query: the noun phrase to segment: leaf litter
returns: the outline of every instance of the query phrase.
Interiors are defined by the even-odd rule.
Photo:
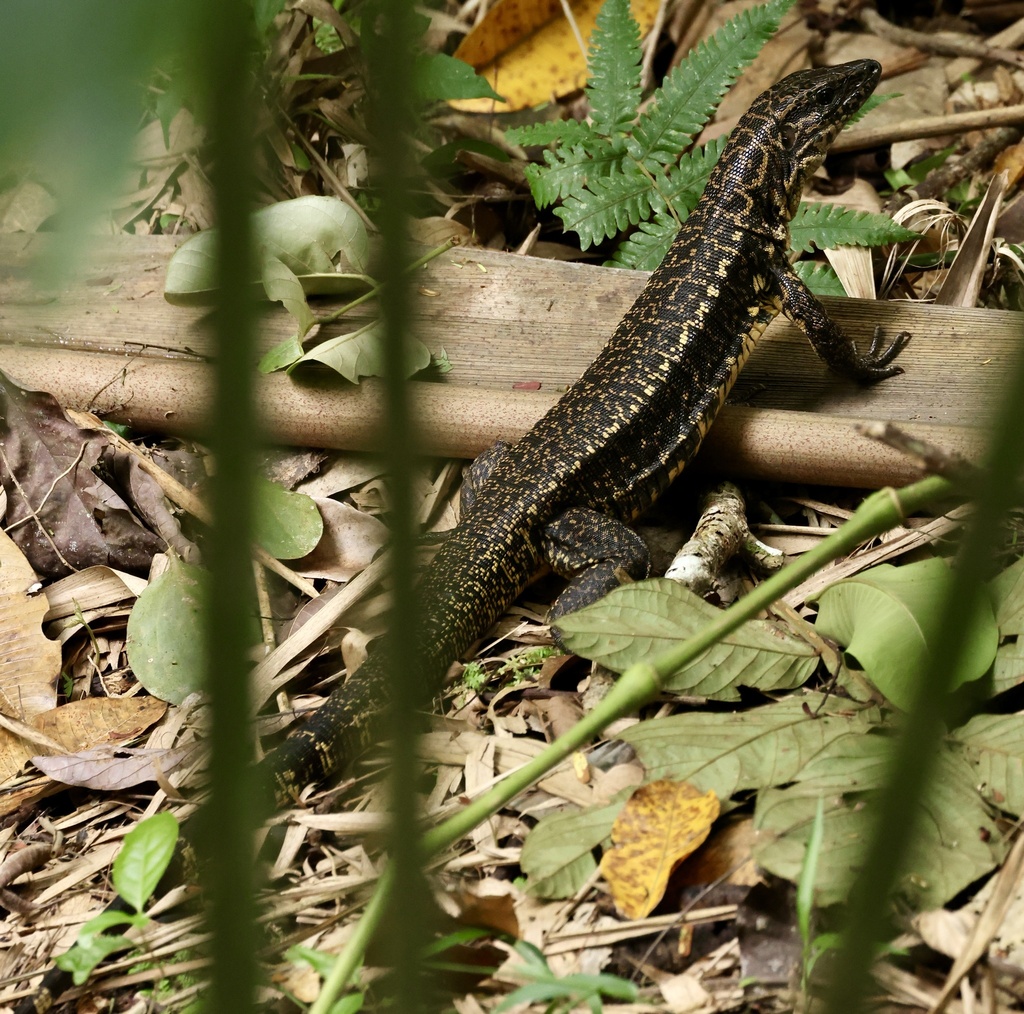
[[[879,748],[898,717],[850,665],[857,654],[833,668],[840,697],[777,693],[808,678],[800,669],[780,678],[782,663],[769,664],[760,684],[740,662],[722,676],[736,647],[700,677],[721,685],[681,679],[682,705],[669,697],[640,723],[622,723],[615,733],[635,748],[647,778],[687,777],[722,794],[723,810],[758,831],[733,862],[756,855],[765,869],[795,877],[809,823],[809,803],[825,794],[830,844],[819,870],[819,904],[841,883],[846,854],[834,847],[843,834],[861,836],[860,805],[878,786]],[[646,949],[653,934],[674,930],[671,948],[680,952],[694,944],[679,927],[727,923],[735,917],[735,905],[705,906],[677,893],[664,913],[627,921],[613,915],[596,877],[598,856],[630,789],[610,776],[629,768],[629,781],[641,766],[601,745],[588,752],[576,767],[559,769],[511,806],[442,873],[446,906],[454,917],[485,907],[473,899],[453,901],[465,887],[457,874],[529,871],[530,895],[508,880],[480,879],[476,894],[489,887],[505,915],[501,927],[539,945],[552,967],[563,973],[641,967],[656,981],[669,1010],[727,1006],[744,1000],[735,987],[744,956],[734,940],[687,954],[688,971],[672,973],[668,956],[653,968]],[[963,856],[920,856],[923,863],[903,897],[920,905],[944,898],[973,870],[977,875],[997,861],[1006,816],[1019,816],[1024,806],[1020,720],[1015,714],[979,714],[949,731],[943,745],[944,782],[934,798],[923,801],[947,850],[967,841]],[[436,773],[425,811],[436,815],[535,754],[550,722],[528,695],[536,689],[574,704],[597,675],[570,663],[546,686],[525,684],[496,693],[485,685],[486,707],[464,708],[423,740],[423,754]],[[354,813],[314,815],[300,810],[277,859],[279,875],[306,860],[310,876],[285,888],[278,911],[322,919],[315,945],[329,951],[347,932],[325,915],[340,893],[351,899],[377,876],[375,858],[364,849],[365,836],[379,833],[385,819],[380,791],[357,787]],[[124,659],[124,624],[141,587],[109,555],[62,580],[85,579],[63,592],[46,619],[14,624],[34,639],[42,621],[73,661],[77,692],[89,695],[115,685]],[[62,830],[83,832],[88,844],[69,861],[32,880],[36,905],[63,899],[106,866],[134,816],[123,801],[101,799],[56,822]],[[1001,637],[994,666],[977,681],[983,700],[1019,686],[1024,671],[1018,617],[1024,613],[1019,564],[994,580],[992,590]],[[870,562],[919,551],[956,526],[956,519],[938,518],[846,563],[789,598],[799,608],[845,571],[856,573]],[[131,199],[149,214],[159,193],[174,186],[178,155],[196,145],[195,127],[183,109],[173,121],[167,158],[151,160],[151,179]],[[504,622],[486,653],[507,656],[514,645],[532,645],[545,634],[529,616],[544,612],[541,605]],[[346,597],[360,567],[353,565],[348,584],[338,586],[336,614],[369,629],[383,602],[366,588]],[[192,734],[193,706],[188,700],[154,730],[147,745],[157,750]],[[262,668],[264,699],[270,695],[269,683],[305,665],[302,656],[344,649],[335,637],[298,647],[291,663]],[[194,209],[203,225],[200,173],[191,164],[180,177],[181,211]],[[134,492],[123,498],[146,530],[169,542],[170,534]],[[816,647],[770,617],[767,625],[793,639],[800,666],[817,662]],[[315,96],[316,113],[328,124],[344,111],[333,98]],[[189,938],[192,927],[174,925],[161,953],[168,955]],[[291,277],[284,273],[275,281],[280,299],[299,298]],[[133,733],[131,717],[99,717],[98,725]],[[965,935],[949,933],[943,946],[949,954],[963,953]],[[302,839],[310,828],[324,832],[307,853]],[[375,490],[348,499],[383,506]],[[746,689],[754,685],[782,699],[770,703]],[[433,518],[455,514],[444,495]],[[318,668],[309,664],[328,691],[333,674]],[[294,186],[310,178],[292,159]],[[639,937],[644,949],[626,952],[622,942]],[[165,803],[169,780],[154,794],[153,805]],[[656,586],[636,590],[652,599],[666,596]],[[740,698],[725,708],[699,698]],[[530,864],[551,853],[551,870]],[[940,951],[937,933],[921,932]],[[85,696],[79,703],[122,699]],[[885,984],[901,996],[892,972]],[[663,718],[658,712],[677,708],[684,713]],[[484,731],[492,720],[500,738]],[[653,624],[667,620],[655,607]],[[64,703],[52,715],[75,710]],[[61,738],[47,725],[44,736]],[[35,479],[36,494],[48,483]]]

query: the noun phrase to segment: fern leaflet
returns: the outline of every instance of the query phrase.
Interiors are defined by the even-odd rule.
[[[640,78],[641,49],[638,25],[631,15],[629,0],[606,0],[597,17],[595,29],[592,36],[588,63],[590,74],[586,92],[591,108],[592,128],[597,134],[609,137],[624,134],[636,117],[641,95]]]
[[[722,97],[744,67],[749,64],[777,29],[780,21],[795,0],[771,0],[736,16],[689,54],[653,95],[649,111],[639,119],[627,144],[628,153],[637,162],[653,168],[652,163],[666,164],[675,162],[710,118]]]
[[[563,221],[566,227],[578,233],[582,250],[633,225],[666,207],[665,201],[646,177],[635,173],[614,175],[590,181],[583,195],[568,197],[555,212]]]
[[[815,245],[822,249],[846,245],[870,246],[886,243],[905,242],[919,238],[917,234],[893,222],[888,216],[844,208],[829,204],[802,202],[790,225],[791,245],[795,252],[809,251]]]

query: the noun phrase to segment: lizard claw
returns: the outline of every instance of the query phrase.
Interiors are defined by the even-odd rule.
[[[900,331],[887,346],[882,326],[876,326],[868,352],[856,357],[856,374],[858,379],[867,382],[872,382],[904,373],[902,367],[892,364],[904,349],[910,340],[910,332]]]

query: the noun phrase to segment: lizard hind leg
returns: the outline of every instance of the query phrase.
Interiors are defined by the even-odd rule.
[[[593,603],[621,584],[646,578],[650,570],[650,555],[647,546],[637,533],[617,519],[588,508],[571,508],[547,524],[543,531],[541,549],[543,558],[556,573],[570,578],[569,583],[552,605],[548,617],[556,643],[564,648],[556,623],[558,618]]]
[[[509,446],[507,442],[499,440],[493,445],[482,452],[464,469],[461,493],[461,511],[463,515],[467,514],[471,509],[478,493],[489,477],[494,468]]]

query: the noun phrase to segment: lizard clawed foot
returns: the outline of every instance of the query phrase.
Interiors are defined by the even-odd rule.
[[[900,331],[887,346],[882,326],[876,326],[868,352],[856,355],[852,375],[861,381],[869,383],[904,373],[902,367],[892,364],[910,341],[910,332]]]

